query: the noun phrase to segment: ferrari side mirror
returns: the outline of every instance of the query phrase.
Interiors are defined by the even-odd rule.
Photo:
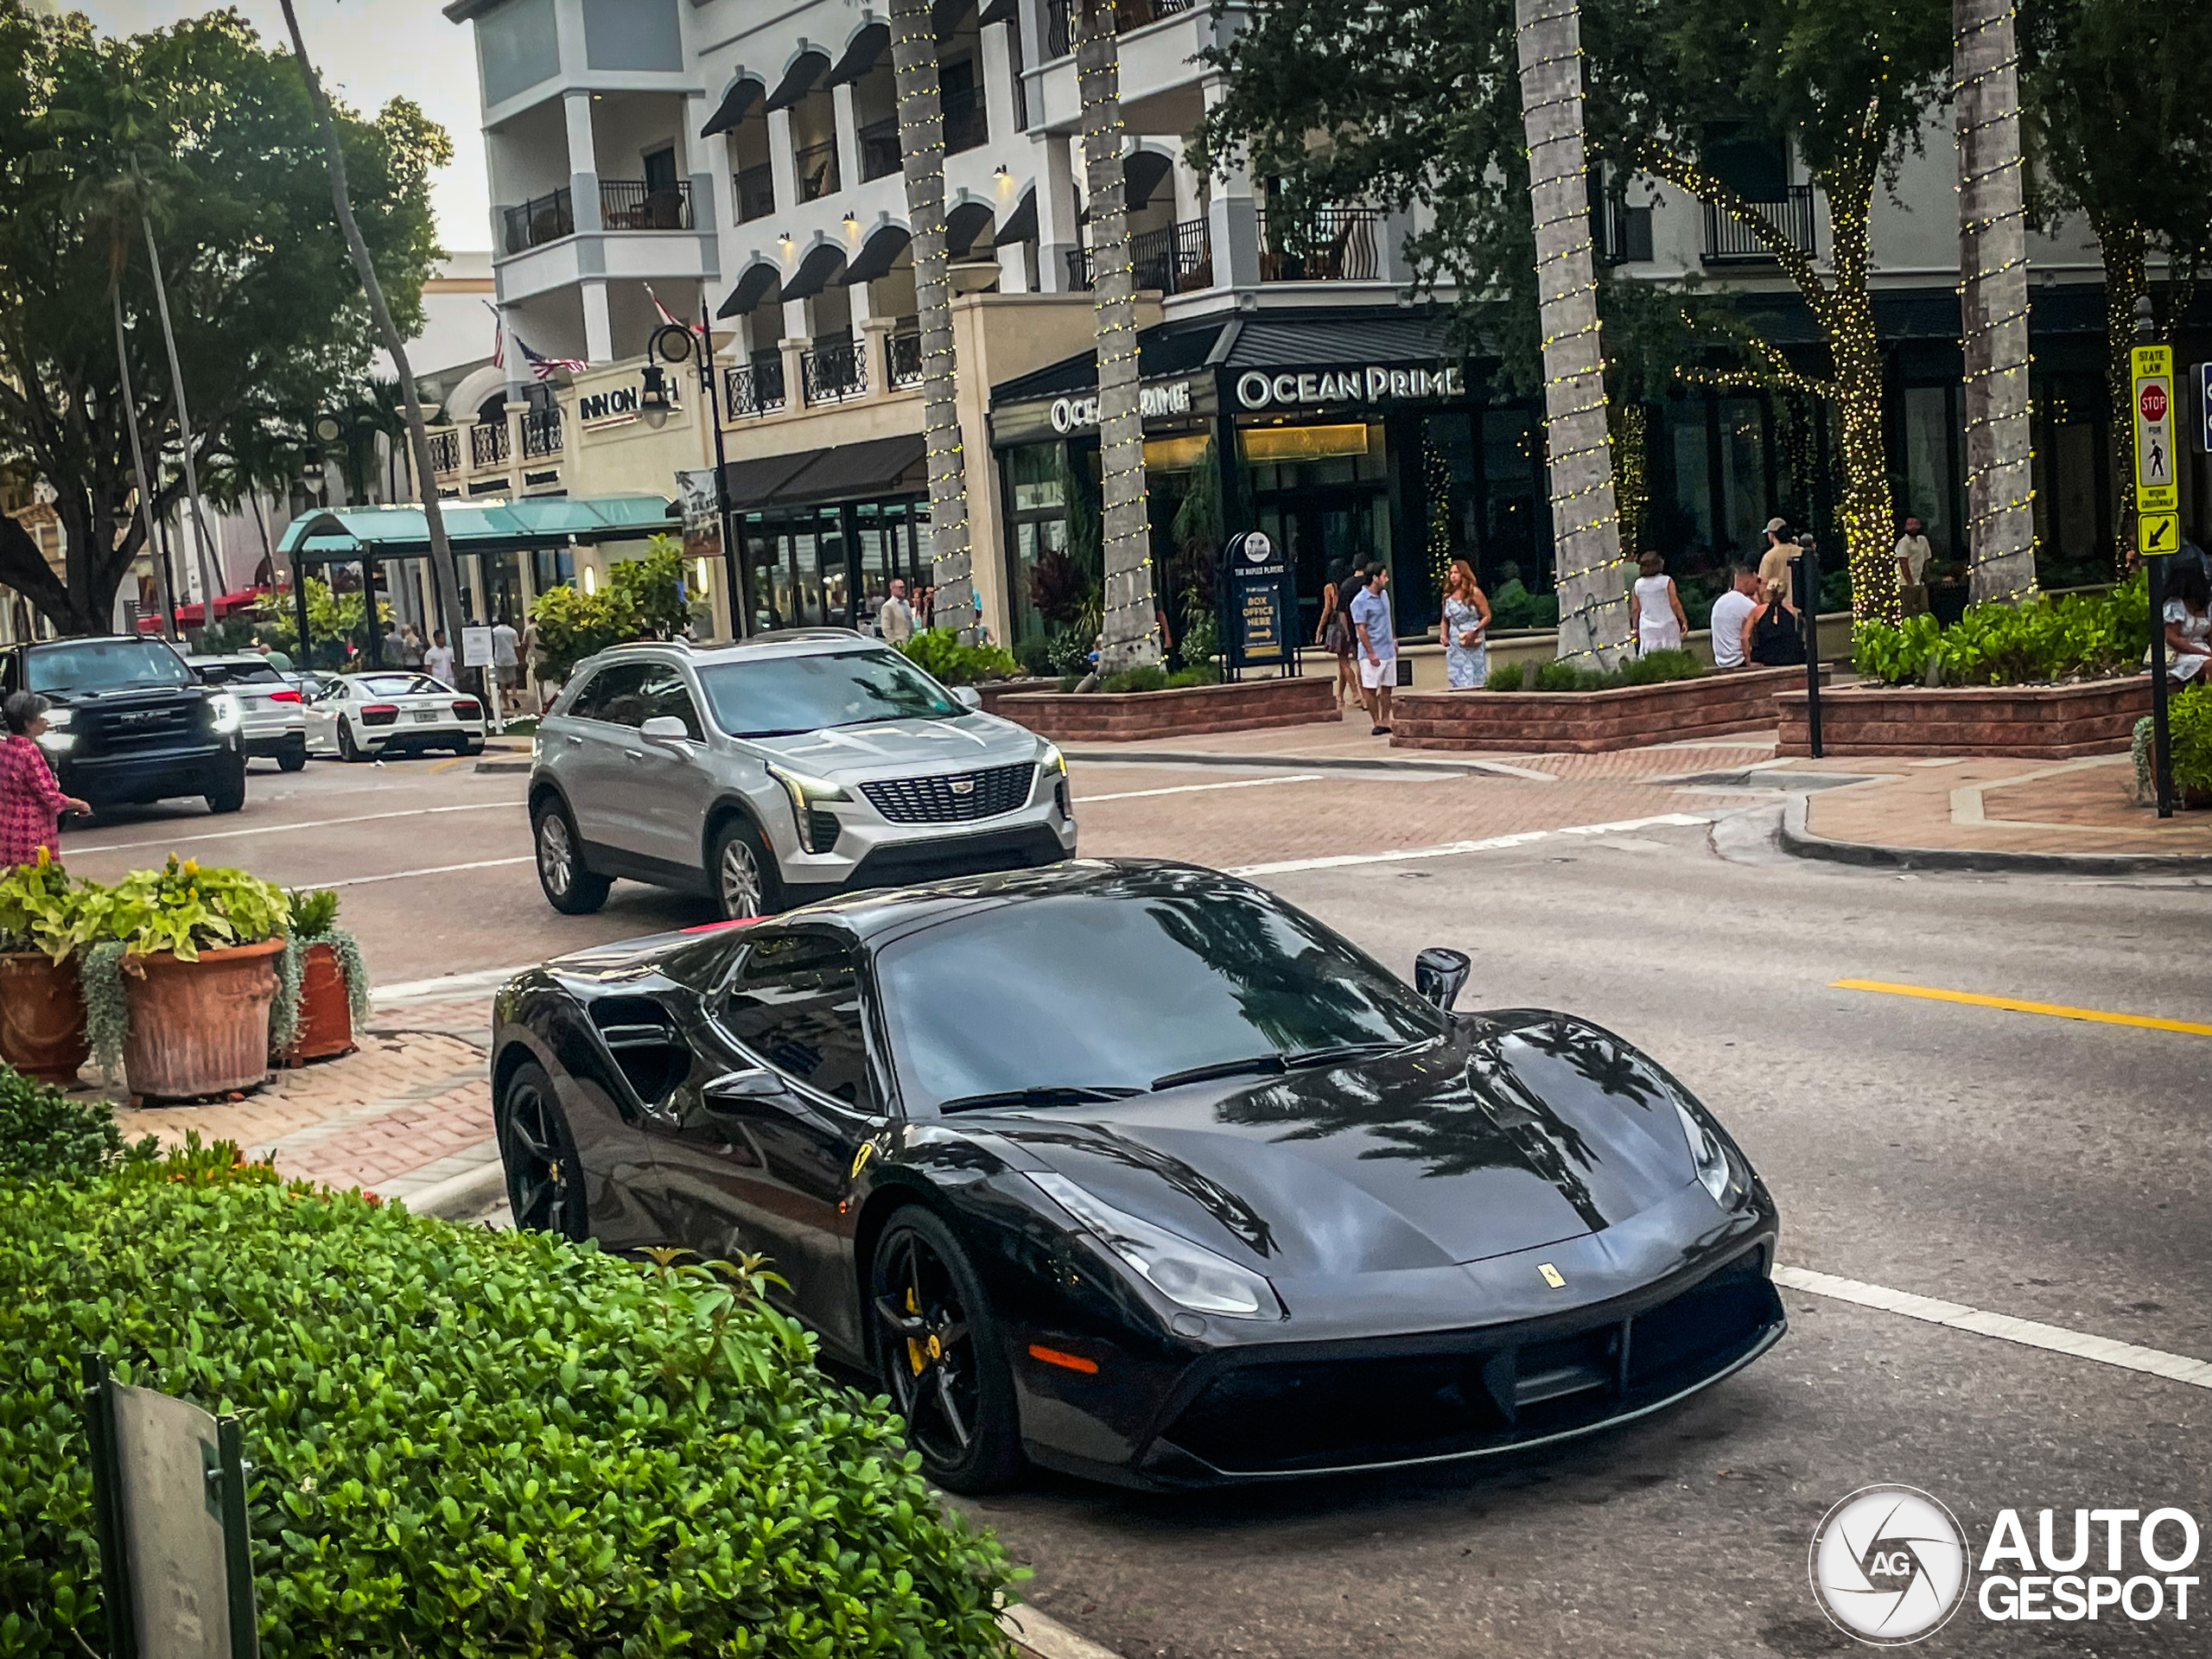
[[[1414,963],[1414,985],[1419,995],[1448,1013],[1471,973],[1471,960],[1466,953],[1444,947],[1430,947],[1419,951]]]
[[[729,1071],[707,1084],[702,1091],[709,1107],[720,1103],[774,1098],[786,1092],[783,1079],[767,1067],[755,1066]]]

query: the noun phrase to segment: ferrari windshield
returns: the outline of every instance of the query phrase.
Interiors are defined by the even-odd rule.
[[[874,647],[731,662],[701,668],[698,675],[717,727],[734,737],[759,737],[909,719],[954,719],[968,712],[934,681],[891,650]]]
[[[903,1095],[910,1109],[1065,1105],[1245,1073],[1259,1076],[1426,1041],[1444,1028],[1441,1014],[1355,948],[1311,918],[1259,895],[1226,893],[1209,878],[1190,892],[1040,897],[944,922],[883,948],[875,968]]]

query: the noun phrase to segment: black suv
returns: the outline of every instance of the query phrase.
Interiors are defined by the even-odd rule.
[[[237,697],[201,683],[177,651],[161,639],[95,636],[11,645],[0,653],[0,696],[27,689],[50,700],[49,730],[40,741],[64,791],[89,802],[96,809],[196,794],[217,814],[238,810],[245,800],[245,760]]]

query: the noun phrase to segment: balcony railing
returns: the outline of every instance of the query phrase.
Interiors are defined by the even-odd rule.
[[[1302,212],[1268,210],[1259,213],[1261,280],[1267,282],[1370,281],[1379,279],[1379,211],[1367,207],[1329,207]]]
[[[775,211],[772,166],[767,162],[739,170],[734,175],[738,221],[747,222],[766,217]]]
[[[782,410],[786,404],[785,374],[780,357],[771,355],[760,358],[747,365],[729,366],[724,370],[723,391],[726,411],[732,417],[755,416]]]
[[[1592,235],[1598,259],[1605,264],[1649,262],[1654,258],[1652,210],[1649,206],[1629,207],[1608,195],[1593,202],[1591,210]]]
[[[1776,256],[1745,221],[1710,203],[1704,203],[1704,263],[1716,264],[1771,262]],[[1777,228],[1789,244],[1809,256],[1815,253],[1815,214],[1811,185],[1788,186],[1782,199],[1755,201],[1750,204]]]
[[[918,385],[923,378],[923,355],[921,334],[917,331],[905,331],[890,334],[886,339],[887,382],[892,388],[903,388]]]
[[[946,154],[956,154],[979,148],[989,142],[986,102],[981,92],[971,90],[946,97],[942,105],[942,122]]]
[[[836,143],[832,140],[794,150],[793,162],[800,201],[812,201],[838,193],[842,187]]]
[[[863,183],[899,172],[902,165],[902,154],[896,117],[893,117],[860,127],[857,133],[861,177]]]
[[[1194,292],[1211,286],[1213,282],[1208,221],[1193,219],[1132,235],[1130,244],[1134,284],[1137,289],[1154,289],[1165,294]],[[1070,289],[1090,290],[1095,282],[1092,251],[1080,247],[1066,252]]]
[[[524,459],[556,455],[563,449],[563,426],[560,409],[556,407],[527,410],[522,417],[522,444]]]
[[[573,235],[575,227],[571,192],[566,187],[518,205],[503,208],[505,251],[512,255]]]
[[[868,388],[867,359],[858,342],[849,339],[823,341],[801,355],[804,401],[809,404],[842,402],[864,395]]]
[[[459,471],[461,464],[460,435],[456,429],[446,429],[428,434],[429,451],[434,473],[443,474]]]
[[[495,421],[480,422],[469,427],[471,464],[477,467],[489,467],[507,460],[511,453],[508,429],[505,419]]]
[[[662,183],[637,180],[602,180],[600,184],[602,224],[607,231],[689,231],[695,227],[690,181],[685,179]]]
[[[1117,33],[1126,33],[1169,16],[1193,10],[1198,0],[1117,0],[1115,8]],[[1072,51],[1075,35],[1073,8],[1077,0],[1047,0],[1046,57],[1062,56]]]

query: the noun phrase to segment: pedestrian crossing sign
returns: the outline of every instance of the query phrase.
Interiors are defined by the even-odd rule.
[[[2174,555],[2179,550],[2179,524],[2177,512],[2139,513],[2138,551],[2144,557]]]
[[[2139,514],[2147,515],[2174,512],[2178,506],[2174,435],[2172,348],[2163,346],[2139,346],[2132,350],[2136,486],[2136,505]]]

